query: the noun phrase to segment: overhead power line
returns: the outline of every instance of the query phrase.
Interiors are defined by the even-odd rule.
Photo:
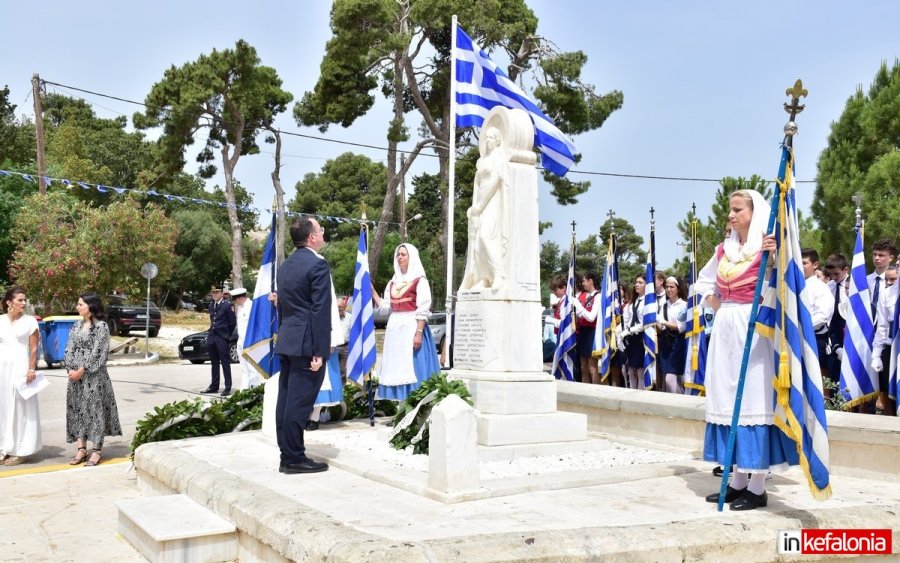
[[[722,178],[707,178],[634,174],[619,173],[570,169],[568,174],[576,174],[619,178],[670,181],[719,183]],[[383,151],[388,151],[389,147],[336,139],[318,135],[313,135],[277,129],[280,134],[343,145]],[[155,107],[142,102],[89,90],[45,80],[41,80],[43,83],[65,89],[119,101],[162,111],[166,108]],[[800,180],[794,179],[794,183],[816,183],[817,179],[807,180]],[[420,156],[438,158],[439,155],[419,152]],[[411,155],[413,151],[396,149],[400,153]],[[769,183],[774,183],[774,180],[769,180]],[[543,170],[542,166],[537,168]],[[229,122],[218,120],[224,123]]]

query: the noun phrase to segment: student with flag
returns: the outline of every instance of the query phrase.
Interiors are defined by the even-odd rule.
[[[776,248],[775,235],[764,235],[771,208],[759,192],[752,190],[738,190],[731,195],[728,219],[732,227],[731,235],[717,247],[714,255],[699,274],[695,290],[702,296],[717,295],[721,300],[709,344],[705,384],[706,392],[706,429],[704,445],[704,459],[724,466],[742,360],[738,351],[744,348],[763,251],[774,252]],[[774,424],[775,397],[773,382],[775,376],[773,341],[757,333],[751,344],[734,453],[735,469],[724,500],[731,504],[731,510],[750,510],[767,505],[765,479],[768,471],[780,471],[799,462],[796,446],[786,434]],[[719,492],[705,497],[708,502],[719,502]]]
[[[882,406],[882,413],[891,416],[896,415],[897,383],[897,355],[899,351],[894,343],[898,341],[897,334],[899,329],[898,324],[898,303],[900,303],[900,284],[894,283],[885,288],[880,295],[876,310],[876,324],[871,363],[871,369],[880,374],[880,387]]]
[[[646,285],[645,274],[638,274],[634,281],[634,298],[623,309],[623,330],[619,334],[619,348],[625,350],[625,363],[624,368],[627,387],[634,389],[640,389],[640,376],[643,370],[644,354],[644,347],[642,339],[642,314]]]

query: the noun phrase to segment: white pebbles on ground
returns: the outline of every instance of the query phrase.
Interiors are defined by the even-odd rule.
[[[480,477],[485,480],[534,475],[538,475],[635,465],[689,460],[693,458],[688,452],[666,451],[619,443],[601,438],[594,438],[606,442],[606,447],[600,450],[582,453],[572,453],[480,463]],[[313,435],[307,434],[308,440],[329,445],[351,454],[372,456],[381,461],[399,469],[416,471],[424,473],[428,472],[428,456],[413,454],[411,449],[400,451],[391,446],[383,434],[371,429],[351,429],[329,428],[325,424]]]

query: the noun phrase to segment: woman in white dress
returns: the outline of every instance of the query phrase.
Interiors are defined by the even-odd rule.
[[[432,300],[430,289],[417,249],[409,243],[402,243],[394,252],[394,275],[385,290],[383,299],[373,292],[374,305],[383,313],[390,313],[385,335],[377,395],[379,399],[403,401],[425,381],[440,369],[433,338],[427,324]]]
[[[13,286],[4,295],[2,305],[4,314],[0,316],[0,459],[3,465],[16,465],[23,462],[25,458],[41,449],[42,443],[38,395],[33,395],[27,400],[22,398],[16,388],[23,382],[31,384],[35,377],[39,337],[38,324],[35,318],[24,313],[26,305],[26,295],[23,289]]]

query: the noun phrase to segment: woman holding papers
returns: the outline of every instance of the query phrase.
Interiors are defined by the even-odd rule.
[[[113,388],[106,367],[110,335],[102,304],[98,296],[93,293],[85,293],[79,299],[76,308],[82,320],[75,323],[70,333],[65,353],[65,364],[68,371],[68,384],[66,406],[67,443],[76,442],[76,454],[69,464],[77,465],[86,461],[85,466],[96,466],[102,458],[102,447],[105,436],[122,436]],[[94,443],[91,455],[87,454],[87,439]]]
[[[425,381],[440,369],[433,338],[427,324],[432,300],[430,289],[417,249],[409,243],[402,243],[394,252],[394,275],[385,290],[383,299],[373,291],[375,306],[383,313],[390,313],[385,335],[381,367],[379,375],[378,399],[403,401]]]
[[[36,368],[39,337],[38,324],[34,317],[25,314],[26,298],[24,290],[18,287],[12,287],[5,292],[2,302],[2,310],[4,314],[0,315],[0,458],[2,465],[16,465],[23,462],[25,458],[41,449],[42,441],[38,398],[36,394],[24,400],[19,392],[22,384],[32,384],[36,377]]]
[[[731,194],[729,220],[733,230],[700,273],[695,286],[698,294],[707,297],[714,295],[721,300],[710,339],[706,369],[706,428],[703,459],[724,466],[744,348],[763,251],[775,252],[775,235],[766,236],[765,231],[770,208],[764,197],[754,190],[741,190]],[[772,340],[757,333],[752,340],[734,449],[734,472],[725,497],[732,510],[750,510],[767,505],[766,476],[768,471],[779,472],[799,462],[796,445],[774,423],[774,354]],[[705,497],[708,502],[719,502],[719,493]]]

